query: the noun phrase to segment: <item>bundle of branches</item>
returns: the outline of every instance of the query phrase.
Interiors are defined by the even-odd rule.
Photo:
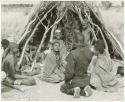
[[[94,41],[98,39],[103,39],[107,45],[109,49],[109,53],[114,56],[118,57],[121,59],[123,59],[123,48],[122,48],[120,43],[119,42],[112,33],[108,31],[108,30],[105,26],[103,20],[102,20],[98,9],[91,6],[90,3],[86,2],[78,1],[45,1],[41,1],[34,10],[29,16],[26,25],[22,34],[22,36],[18,42],[19,45],[23,48],[21,52],[21,56],[20,58],[19,65],[21,65],[24,55],[26,48],[28,45],[31,39],[33,39],[33,44],[36,46],[38,46],[35,54],[34,59],[32,63],[32,69],[37,58],[39,53],[43,47],[47,46],[50,40],[52,40],[54,32],[54,30],[58,28],[62,29],[62,30],[64,37],[65,44],[67,45],[67,49],[71,49],[74,42],[75,36],[74,29],[78,29],[79,30],[85,18],[89,21],[91,26],[91,30],[93,31],[95,38],[94,40],[94,37],[91,41],[91,43],[92,45]]]

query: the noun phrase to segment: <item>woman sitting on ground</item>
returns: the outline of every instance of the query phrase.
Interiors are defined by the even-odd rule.
[[[56,83],[60,82],[64,80],[64,73],[65,67],[64,69],[65,64],[62,59],[60,52],[60,43],[58,42],[53,42],[52,45],[52,49],[50,53],[46,56],[44,63],[42,75],[41,79],[47,82]]]
[[[90,65],[88,69],[88,72],[91,73],[91,82],[90,80],[91,85],[95,87],[97,89],[106,91],[110,91],[110,88],[116,86],[117,86],[118,81],[117,80],[114,74],[113,73],[113,64],[109,54],[108,49],[106,46],[106,45],[103,40],[97,40],[95,44],[94,48],[96,56],[94,56]]]
[[[9,44],[8,53],[5,59],[4,58],[3,66],[3,70],[6,74],[6,78],[2,81],[5,83],[17,85],[27,85],[29,86],[34,85],[36,84],[35,80],[31,77],[23,75],[20,73],[16,71],[18,67],[17,63],[19,58],[19,52],[18,45],[14,43],[11,45],[10,46]]]

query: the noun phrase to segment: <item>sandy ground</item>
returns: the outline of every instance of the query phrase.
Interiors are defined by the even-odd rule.
[[[19,101],[19,100],[24,101],[41,101],[39,100],[43,101],[46,100],[53,101],[58,100],[63,101],[61,100],[66,101],[98,101],[96,100],[101,101],[101,100],[104,101],[123,101],[124,97],[124,87],[118,88],[120,89],[116,92],[112,93],[99,91],[93,90],[93,95],[90,97],[85,97],[81,96],[80,98],[76,99],[75,100],[72,96],[64,94],[60,92],[60,85],[64,83],[63,82],[58,84],[54,84],[48,83],[41,81],[37,78],[36,77],[37,83],[37,85],[35,86],[25,87],[27,86],[20,86],[22,87],[26,90],[23,92],[17,91],[19,90],[12,89],[5,87],[2,88],[2,100],[7,101],[7,100],[12,101],[12,100]],[[123,79],[124,78],[119,78],[119,81],[122,86],[124,81]],[[8,89],[7,90],[7,91],[4,90]]]

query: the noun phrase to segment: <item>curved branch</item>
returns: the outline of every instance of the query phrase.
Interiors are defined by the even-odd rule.
[[[30,25],[34,23],[36,19],[36,17],[34,20],[29,23],[24,34],[22,36],[17,43],[18,45],[22,40],[22,38],[23,40],[30,31],[28,31],[30,27]]]
[[[64,13],[59,20],[57,18],[57,21],[52,25],[49,27],[51,28],[60,22],[61,20],[64,16],[67,10],[67,8],[64,12]]]
[[[91,42],[91,46],[92,45],[94,41],[94,37]],[[95,35],[96,37],[98,34],[98,30]]]
[[[24,55],[27,45],[29,42],[31,38],[32,38],[36,31],[38,26],[39,26],[40,22],[38,23],[37,23],[36,27],[35,27],[33,32],[32,32],[30,36],[27,40],[24,46],[20,59],[18,63],[18,66],[20,66],[22,62]]]

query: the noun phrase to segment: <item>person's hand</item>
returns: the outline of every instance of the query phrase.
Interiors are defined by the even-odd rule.
[[[45,54],[49,54],[51,51],[51,49],[46,50],[44,52]]]
[[[3,71],[1,71],[1,81],[4,81],[6,77],[6,73]]]
[[[93,66],[91,65],[90,64],[87,71],[89,75],[90,74],[92,73]]]

